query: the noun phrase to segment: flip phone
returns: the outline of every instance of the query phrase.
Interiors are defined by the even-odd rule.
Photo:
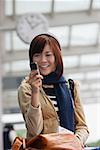
[[[38,74],[40,74],[39,69],[37,62],[33,62],[35,63],[31,63],[30,68],[31,66],[31,70],[37,70],[38,72]]]
[[[31,70],[38,70],[38,65],[35,61],[35,63],[31,63],[30,68],[31,66]]]

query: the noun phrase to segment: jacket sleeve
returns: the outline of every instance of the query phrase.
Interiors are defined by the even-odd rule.
[[[74,97],[75,111],[75,134],[81,142],[83,145],[85,143],[89,135],[89,133],[85,118],[85,116],[82,104],[80,98],[79,90],[79,86],[78,82],[75,82],[74,91]]]
[[[31,104],[31,89],[30,89],[28,85],[27,87],[27,82],[25,85],[25,83],[21,85],[20,86],[18,89],[18,99],[20,108],[24,118],[27,130],[27,137],[32,137],[37,135],[40,134],[43,129],[43,119],[41,109],[41,108],[40,104],[38,108],[33,107]]]

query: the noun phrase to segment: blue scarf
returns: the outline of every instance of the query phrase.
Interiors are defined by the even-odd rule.
[[[72,96],[67,84],[66,85],[66,81],[64,77],[62,75],[58,80],[56,72],[54,72],[46,76],[44,76],[43,83],[44,84],[48,85],[52,84],[54,85],[54,89],[57,97],[57,102],[59,110],[60,125],[63,127],[72,131],[74,131],[74,115],[73,100]]]

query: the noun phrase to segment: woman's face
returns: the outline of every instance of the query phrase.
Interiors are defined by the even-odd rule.
[[[42,52],[43,53],[35,53],[33,56],[33,62],[37,62],[39,67],[40,73],[45,76],[46,75],[50,74],[51,72],[55,71],[56,67],[55,61],[55,57],[52,50],[48,44],[46,45],[45,46]]]

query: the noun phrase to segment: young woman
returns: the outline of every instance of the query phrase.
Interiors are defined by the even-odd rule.
[[[78,85],[75,81],[74,86],[74,100],[72,97],[71,92],[69,88],[68,83],[63,76],[63,63],[61,53],[61,48],[59,43],[57,39],[53,36],[49,34],[40,34],[33,39],[30,45],[29,54],[30,66],[31,68],[31,63],[37,62],[39,68],[39,72],[38,70],[31,70],[29,76],[26,77],[22,82],[18,90],[18,97],[20,108],[24,118],[27,130],[27,137],[30,138],[37,135],[41,133],[50,133],[57,132],[58,130],[59,125],[69,130],[73,131],[80,143],[83,144],[85,143],[88,137],[89,133],[87,125],[85,119],[85,117],[82,105],[80,99],[78,89]]]

